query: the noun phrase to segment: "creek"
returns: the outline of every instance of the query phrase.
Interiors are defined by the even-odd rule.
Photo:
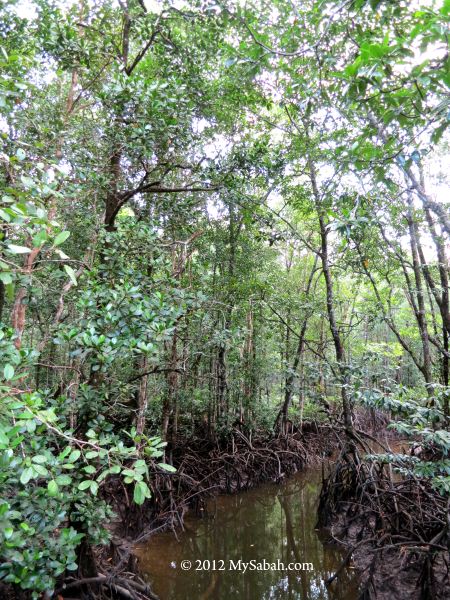
[[[315,529],[317,504],[321,483],[321,469],[308,469],[279,484],[264,484],[250,490],[232,495],[221,495],[209,500],[202,518],[190,513],[185,518],[184,531],[155,533],[145,544],[136,548],[140,570],[161,600],[276,600],[281,599],[304,600],[356,600],[358,596],[358,576],[350,564],[327,589],[325,582],[341,565],[344,553],[338,546],[325,543],[323,534]],[[291,570],[281,570],[279,560],[285,566],[297,563]],[[187,566],[183,561],[189,561],[190,568],[183,570],[182,565]],[[244,563],[249,563],[245,571]]]

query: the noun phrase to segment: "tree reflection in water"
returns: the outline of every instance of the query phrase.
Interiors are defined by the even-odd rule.
[[[154,590],[162,600],[184,600],[188,598],[204,600],[228,600],[234,598],[241,600],[355,600],[358,596],[358,578],[352,569],[344,570],[338,579],[327,589],[324,582],[341,564],[343,553],[336,547],[323,545],[315,529],[317,502],[320,484],[320,471],[310,470],[292,478],[280,485],[267,484],[250,491],[230,496],[221,496],[211,500],[205,518],[187,517],[185,531],[178,533],[178,541],[172,532],[157,534],[144,546],[137,549],[142,571],[152,583]],[[251,561],[276,563],[279,559],[285,564],[296,562],[313,564],[314,570],[288,571],[258,570],[242,572],[229,570],[229,560],[247,562]],[[195,571],[196,561],[216,561],[225,560],[225,571]],[[183,571],[179,563],[185,558],[192,562],[191,570]]]

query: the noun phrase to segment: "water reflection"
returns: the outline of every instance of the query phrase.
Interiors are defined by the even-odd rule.
[[[314,529],[321,473],[312,470],[291,478],[281,485],[267,484],[250,491],[231,496],[220,496],[209,503],[206,517],[202,519],[191,516],[186,521],[186,531],[178,533],[178,541],[172,532],[157,534],[144,546],[137,549],[141,568],[151,582],[155,593],[163,600],[230,600],[274,600],[278,599],[313,600],[355,600],[358,596],[358,581],[353,569],[346,570],[328,590],[323,582],[339,567],[343,556],[338,548],[323,545]],[[230,561],[237,563],[240,558],[242,562],[271,563],[302,563],[304,571],[258,570],[237,571],[230,570]],[[216,561],[216,568],[224,566],[226,570],[195,570],[198,561]],[[183,571],[180,564],[183,559],[192,562],[191,570]],[[313,571],[308,570],[307,563],[312,563]]]

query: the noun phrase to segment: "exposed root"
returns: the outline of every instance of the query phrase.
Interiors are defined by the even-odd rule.
[[[362,572],[363,587],[361,597],[367,600],[393,597],[394,590],[398,600],[402,598],[427,600],[448,598],[449,574],[449,514],[450,502],[437,493],[426,480],[411,478],[394,481],[389,466],[381,463],[365,461],[354,446],[350,451],[348,445],[343,451],[328,478],[324,481],[319,504],[319,526],[329,527],[333,540],[346,545],[350,550],[344,561],[348,561],[351,555]],[[327,582],[330,586],[338,573]]]
[[[62,594],[72,590],[88,590],[88,597],[93,598],[100,598],[111,597],[112,593],[115,597],[124,598],[128,600],[157,600],[157,596],[153,594],[148,585],[142,580],[131,574],[119,576],[111,574],[107,575],[102,574],[96,577],[80,579],[72,581],[68,580],[61,588],[56,591],[56,595]]]
[[[118,517],[111,544],[106,548],[96,548],[96,562],[100,570],[96,577],[67,578],[55,594],[56,599],[60,593],[65,599],[73,596],[82,600],[155,600],[156,596],[137,575],[136,561],[132,551],[134,543],[141,542],[158,530],[183,528],[184,514],[188,508],[193,508],[201,514],[205,509],[207,497],[220,493],[232,493],[250,488],[266,481],[279,481],[320,460],[323,456],[331,454],[337,447],[338,438],[328,435],[328,427],[314,424],[305,424],[303,431],[271,438],[250,437],[237,428],[221,443],[214,443],[199,439],[181,440],[169,450],[178,472],[170,475],[161,471],[152,479],[152,499],[139,508],[129,501],[128,491],[119,478],[111,479],[103,493],[115,500],[114,507]]]
[[[173,463],[178,472],[172,476],[160,472],[152,481],[152,500],[141,507],[130,508],[126,519],[121,519],[129,526],[121,534],[129,537],[141,532],[140,542],[154,532],[155,527],[175,528],[182,527],[184,514],[189,507],[200,513],[204,512],[206,497],[220,493],[233,493],[251,488],[260,483],[270,481],[280,481],[311,464],[319,462],[323,456],[330,455],[337,448],[337,440],[323,432],[323,428],[313,426],[301,432],[267,439],[249,438],[241,431],[235,429],[227,440],[222,443],[208,443],[203,440],[195,440],[179,443],[172,450]],[[144,523],[151,523],[152,530],[142,533]]]

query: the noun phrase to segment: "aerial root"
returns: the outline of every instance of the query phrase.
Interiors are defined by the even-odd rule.
[[[394,480],[388,465],[376,461],[366,462],[355,445],[345,447],[328,477],[324,481],[319,501],[318,526],[330,528],[331,538],[349,548],[340,569],[327,581],[328,586],[336,579],[348,563],[352,555],[360,557],[363,568],[363,586],[360,598],[369,600],[377,596],[377,576],[383,555],[388,556],[391,565],[389,579],[399,578],[407,569],[416,571],[415,584],[421,600],[439,598],[442,585],[449,585],[449,568],[448,556],[450,544],[449,527],[449,508],[447,500],[437,493],[427,481],[412,477]]]

